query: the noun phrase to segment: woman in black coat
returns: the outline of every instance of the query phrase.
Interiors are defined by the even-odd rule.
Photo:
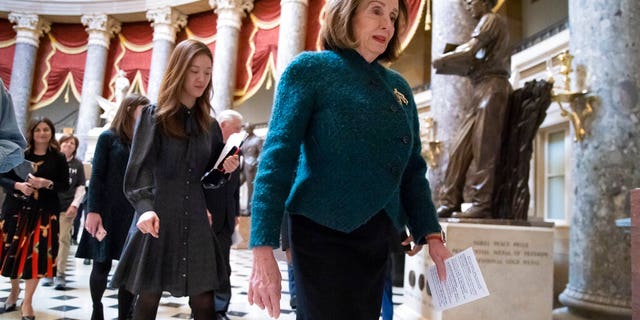
[[[107,278],[112,265],[112,260],[119,260],[134,213],[134,209],[125,197],[122,188],[125,171],[130,151],[130,146],[136,119],[140,114],[143,106],[149,104],[149,100],[145,97],[137,95],[129,95],[122,102],[113,121],[109,130],[103,132],[98,139],[93,159],[91,176],[86,209],[88,213],[85,224],[87,232],[83,233],[75,257],[93,259],[94,261],[90,278],[90,288],[93,305],[92,320],[103,319],[103,307],[101,302],[107,283]],[[121,288],[118,292],[118,307],[119,319],[125,319],[130,316],[132,308],[133,294]]]

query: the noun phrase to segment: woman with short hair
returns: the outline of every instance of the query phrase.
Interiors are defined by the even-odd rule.
[[[444,259],[451,255],[444,245],[425,173],[426,165],[422,157],[418,115],[411,88],[399,74],[382,65],[397,58],[400,47],[399,34],[407,16],[405,0],[327,0],[324,21],[321,36],[325,51],[301,53],[291,62],[280,78],[271,119],[258,170],[252,204],[251,246],[254,254],[254,262],[248,295],[249,302],[265,308],[272,317],[279,317],[281,276],[272,250],[279,245],[279,230],[284,211],[289,213],[290,239],[297,293],[297,319],[378,319],[390,242],[399,243],[398,231],[407,225],[417,245],[408,253],[415,254],[427,242],[441,278],[445,277]],[[323,75],[323,81],[318,81],[317,75]]]

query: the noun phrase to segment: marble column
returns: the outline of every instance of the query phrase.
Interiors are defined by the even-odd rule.
[[[50,23],[37,15],[34,14],[11,12],[8,17],[10,22],[15,24],[14,29],[17,34],[15,51],[13,60],[13,64],[9,88],[12,96],[17,123],[24,131],[26,128],[34,74],[40,37],[45,33],[49,32],[50,28]]]
[[[307,15],[309,0],[281,0],[280,30],[279,31],[276,78],[278,79],[289,63],[297,54],[304,50],[306,34],[307,19]]]
[[[576,71],[574,90],[588,89],[595,98],[594,111],[586,123],[587,134],[583,141],[574,143],[573,147],[575,160],[572,171],[574,200],[570,233],[569,262],[569,282],[559,297],[560,302],[568,307],[554,312],[554,319],[631,319],[631,278],[630,237],[615,225],[615,219],[629,217],[629,192],[640,185],[640,174],[637,163],[640,156],[640,107],[638,94],[640,81],[640,57],[637,52],[640,35],[636,30],[640,25],[640,3],[636,0],[622,0],[613,2],[606,0],[569,0],[570,52],[574,56],[573,67]]]
[[[253,0],[209,0],[210,5],[218,16],[217,21],[217,34],[213,66],[212,86],[214,91],[212,101],[212,105],[216,114],[224,110],[232,107],[236,80],[236,73],[237,57],[239,42],[239,33],[245,13],[253,9]]]
[[[147,92],[147,96],[153,104],[157,102],[158,94],[160,85],[171,53],[174,48],[176,39],[176,32],[187,25],[187,16],[175,9],[167,6],[167,7],[158,8],[149,10],[146,15],[147,19],[152,22],[152,27],[154,28],[153,41],[153,47],[150,70]]]
[[[105,79],[106,63],[108,50],[111,38],[114,34],[120,32],[120,23],[107,15],[101,14],[85,15],[81,17],[82,24],[86,26],[86,30],[89,36],[81,96],[81,100],[76,133],[80,141],[77,154],[79,158],[84,159],[85,153],[87,146],[86,139],[89,131],[98,125],[99,115],[99,107],[96,98],[102,94]]]
[[[441,153],[437,161],[437,166],[429,169],[429,179],[436,207],[438,206],[439,192],[443,185],[445,171],[448,164],[448,156],[458,130],[464,118],[473,106],[470,105],[471,87],[467,78],[453,75],[438,75],[433,70],[431,78],[432,101],[431,114],[435,121],[436,131],[436,139],[442,141]],[[433,23],[432,28],[432,51],[431,55],[434,59],[441,56],[447,43],[461,44],[469,40],[476,22],[467,11],[465,1],[432,1]]]

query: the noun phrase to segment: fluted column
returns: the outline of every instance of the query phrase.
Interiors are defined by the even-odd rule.
[[[168,7],[157,8],[149,10],[146,15],[147,19],[152,22],[152,27],[154,28],[153,41],[153,47],[148,85],[147,90],[147,96],[153,104],[157,101],[159,88],[170,56],[175,44],[177,31],[186,26],[187,22],[187,16],[175,9],[167,6]]]
[[[17,123],[24,130],[27,124],[31,93],[36,61],[36,55],[40,37],[45,33],[49,32],[50,28],[50,23],[37,15],[34,14],[11,12],[8,17],[10,22],[15,23],[14,30],[17,32],[16,45],[10,82],[10,92],[12,96]]]
[[[434,199],[437,203],[444,179],[444,175],[448,164],[448,157],[453,141],[465,117],[471,109],[471,87],[467,78],[453,75],[438,75],[433,71],[431,77],[432,101],[431,112],[437,127],[436,139],[442,141],[442,153],[438,161],[438,166],[429,169],[429,179]],[[434,59],[442,56],[446,43],[460,44],[469,40],[476,23],[466,9],[465,1],[432,1],[433,24],[432,33],[432,51],[431,55]]]
[[[76,131],[80,141],[77,155],[83,159],[87,148],[86,141],[87,134],[90,130],[98,125],[99,108],[96,98],[102,95],[108,50],[111,38],[116,33],[120,32],[120,23],[104,14],[97,14],[93,15],[85,15],[81,17],[81,21],[89,35],[82,89],[82,94],[79,112],[78,122]]]
[[[570,52],[574,55],[573,64],[575,83],[573,90],[588,89],[595,98],[594,111],[586,123],[587,134],[583,141],[574,143],[573,147],[575,160],[572,175],[575,186],[569,249],[569,282],[559,298],[561,303],[568,307],[563,314],[556,309],[554,319],[631,319],[631,265],[629,236],[616,227],[615,220],[629,216],[629,191],[640,186],[640,171],[636,169],[640,153],[640,106],[638,93],[640,89],[640,57],[637,52],[637,45],[640,41],[640,33],[635,31],[640,25],[640,3],[636,0],[622,0],[613,2],[606,0],[569,0]]]
[[[214,91],[212,104],[217,114],[218,113],[231,107],[233,102],[233,97],[236,81],[236,70],[239,39],[239,32],[242,24],[241,19],[245,16],[245,12],[253,10],[253,0],[209,0],[210,5],[218,16],[217,21],[217,35],[213,67],[213,87]]]
[[[297,54],[304,50],[307,25],[307,15],[309,0],[281,0],[281,7],[280,24],[278,44],[277,66],[276,77],[278,79],[289,63]]]

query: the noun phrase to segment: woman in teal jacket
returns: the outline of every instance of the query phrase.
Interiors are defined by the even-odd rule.
[[[380,65],[396,58],[400,47],[397,29],[406,20],[406,6],[403,0],[347,1],[329,0],[325,9],[326,15],[321,37],[326,51],[302,53],[287,67],[280,80],[255,185],[252,207],[251,245],[253,249],[254,264],[248,299],[275,317],[279,314],[280,274],[271,249],[279,246],[279,230],[284,211],[290,212],[290,236],[297,290],[297,319],[378,319],[388,251],[390,241],[398,241],[398,230],[407,225],[417,245],[409,252],[414,255],[426,242],[441,278],[445,277],[444,259],[451,255],[444,245],[425,173],[426,166],[421,154],[418,115],[410,86],[399,74]]]

